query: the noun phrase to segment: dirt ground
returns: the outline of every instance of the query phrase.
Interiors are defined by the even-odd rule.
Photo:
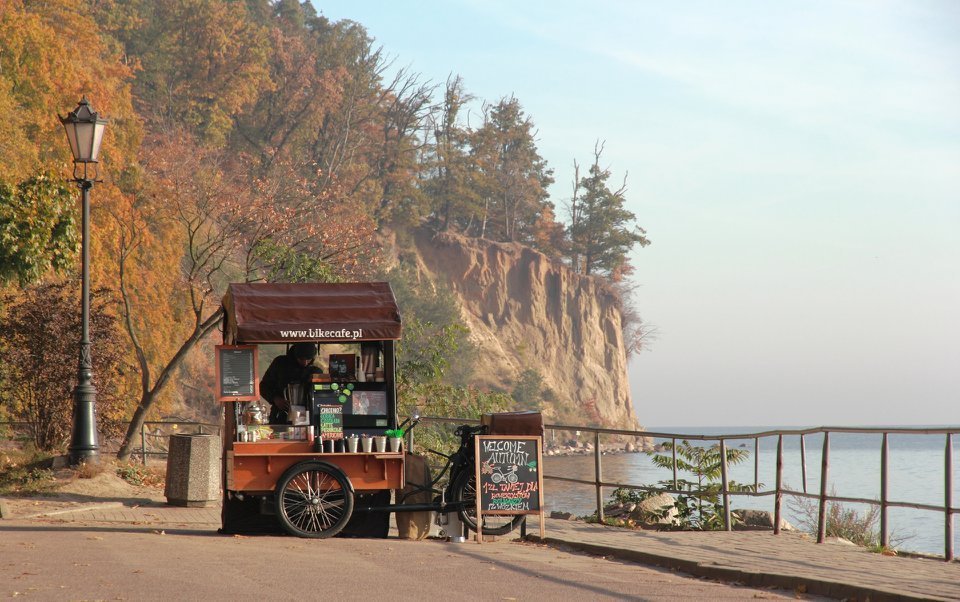
[[[117,474],[117,470],[121,465],[112,460],[102,460],[97,467],[78,470],[66,467],[52,469],[52,481],[44,484],[48,489],[41,493],[33,493],[28,496],[9,494],[1,497],[9,515],[24,516],[66,510],[86,504],[97,503],[108,504],[117,503],[127,506],[147,505],[165,503],[163,488],[164,478],[163,467],[152,467],[144,473],[148,478],[146,485],[134,485]]]

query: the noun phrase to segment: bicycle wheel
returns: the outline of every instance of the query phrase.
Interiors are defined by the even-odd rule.
[[[352,514],[354,502],[354,496],[347,478],[338,468],[324,462],[308,461],[296,464],[286,471],[278,483],[276,495],[276,513],[284,529],[291,534],[299,537],[316,538],[325,538],[333,536],[340,532],[348,522]]]
[[[475,477],[472,473],[462,472],[455,480],[451,489],[451,498],[453,502],[465,502],[464,506],[459,509],[458,513],[461,521],[472,531],[477,531],[476,510],[476,496]],[[483,517],[483,535],[504,535],[512,531],[520,525],[525,519],[524,515],[510,516],[489,515]]]

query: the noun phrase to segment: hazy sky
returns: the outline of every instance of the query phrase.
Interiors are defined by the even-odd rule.
[[[557,174],[551,197],[560,208],[570,196],[573,160],[589,165],[595,140],[606,140],[605,162],[617,182],[628,173],[628,203],[654,244],[633,254],[639,311],[660,332],[652,347],[632,360],[629,378],[639,421],[646,426],[960,424],[960,1],[730,1],[726,2],[437,0],[432,2],[312,1],[328,18],[360,21],[395,62],[441,84],[450,73],[462,75],[468,92],[492,102],[513,93],[539,128],[539,150]]]

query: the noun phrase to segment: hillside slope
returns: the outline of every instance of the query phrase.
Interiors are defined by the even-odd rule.
[[[578,274],[532,249],[518,244],[498,243],[451,234],[419,230],[415,237],[418,267],[425,277],[449,287],[480,351],[475,380],[478,385],[510,390],[525,369],[536,370],[555,395],[554,407],[544,407],[548,420],[574,420],[578,423],[636,429],[637,421],[631,403],[619,305],[616,294],[603,280]]]

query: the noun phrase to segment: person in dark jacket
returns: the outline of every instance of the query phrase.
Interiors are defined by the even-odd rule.
[[[312,363],[317,356],[318,350],[316,344],[305,342],[300,342],[292,344],[286,354],[276,357],[271,363],[260,382],[260,395],[271,404],[269,419],[270,424],[284,424],[288,422],[288,412],[290,408],[290,402],[285,395],[285,391],[288,384],[297,383],[306,383],[311,375],[321,370]]]

